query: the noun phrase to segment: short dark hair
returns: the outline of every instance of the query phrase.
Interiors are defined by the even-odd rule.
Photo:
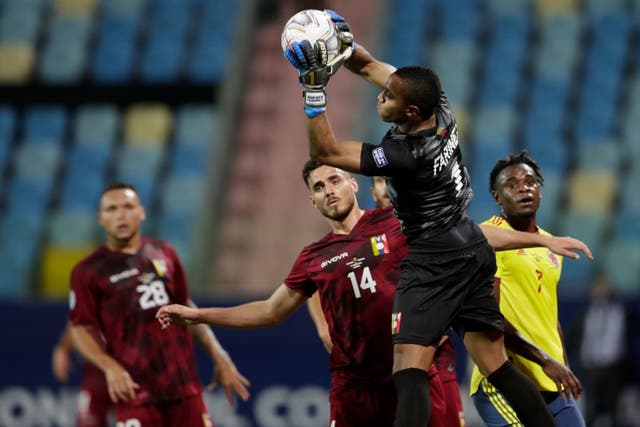
[[[417,106],[420,112],[420,117],[425,120],[432,116],[439,101],[442,92],[440,80],[438,76],[432,69],[420,66],[406,66],[397,69],[394,74],[406,83],[408,87],[402,94],[406,103]]]
[[[113,181],[106,185],[103,189],[100,195],[100,198],[106,193],[113,190],[128,189],[134,191],[137,195],[137,191],[134,185],[129,183],[118,181]]]
[[[324,165],[324,164],[321,163],[315,160],[308,160],[304,165],[302,171],[302,177],[306,187],[308,187],[308,179],[312,171]]]
[[[533,158],[529,156],[526,150],[522,150],[520,154],[516,155],[510,154],[506,158],[498,160],[491,171],[489,178],[489,186],[490,192],[496,191],[496,184],[497,178],[501,171],[510,166],[520,164],[525,164],[529,166],[533,169],[537,180],[542,187],[544,182],[541,172],[541,168]]]

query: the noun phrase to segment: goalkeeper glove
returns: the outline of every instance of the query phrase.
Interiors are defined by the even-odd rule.
[[[333,10],[329,9],[324,9],[324,12],[329,15],[334,24],[337,36],[340,41],[340,47],[339,51],[344,57],[341,61],[347,60],[355,48],[354,36],[349,25],[342,16]]]

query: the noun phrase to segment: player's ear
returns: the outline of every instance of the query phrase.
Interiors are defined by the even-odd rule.
[[[355,178],[351,178],[351,184],[353,188],[355,193],[357,193],[359,189],[359,185],[356,179]]]
[[[408,118],[412,119],[419,118],[420,116],[420,112],[419,108],[415,105],[409,105],[406,107],[405,114],[406,114]]]
[[[498,192],[496,190],[492,190],[491,193],[493,198],[496,203],[496,204],[501,205],[499,199]]]
[[[146,219],[146,211],[143,205],[140,206],[141,210],[141,219],[140,217],[141,221],[147,220]]]

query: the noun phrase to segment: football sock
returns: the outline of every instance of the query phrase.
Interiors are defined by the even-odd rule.
[[[541,394],[536,388],[534,384],[523,374],[514,367],[511,361],[506,361],[501,367],[487,377],[490,383],[498,389],[508,401],[518,416],[521,422],[527,427],[548,427],[556,426],[554,419],[549,410]]]
[[[413,368],[409,368],[398,371],[394,375],[394,379],[397,395],[397,406],[395,427],[427,427],[430,416],[429,376],[427,372],[421,369]]]

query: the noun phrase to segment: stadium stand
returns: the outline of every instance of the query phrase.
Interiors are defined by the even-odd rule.
[[[134,183],[151,214],[145,230],[174,241],[187,267],[191,267],[190,251],[198,239],[194,231],[212,186],[204,185],[211,175],[217,183],[223,171],[211,171],[209,158],[215,153],[225,153],[214,144],[221,134],[218,109],[228,61],[227,52],[235,42],[235,20],[246,19],[248,7],[219,0],[111,0],[8,0],[0,2],[0,84],[7,96],[0,107],[0,254],[1,265],[10,267],[0,282],[0,295],[18,299],[32,296],[61,297],[67,294],[69,268],[102,238],[94,219],[98,195],[108,180],[119,179]]]
[[[228,195],[223,204],[224,220],[204,225],[218,241],[213,270],[217,280],[230,285],[249,264],[256,274],[246,283],[283,276],[272,246],[282,231],[280,203],[287,209],[306,209],[304,193],[295,180],[302,157],[291,157],[289,135],[302,135],[288,118],[298,112],[289,90],[287,65],[279,56],[280,21],[294,11],[296,2],[273,3],[278,18],[260,26],[245,99],[240,111],[220,111],[212,101],[236,58],[230,52],[237,35],[235,22],[258,10],[219,0],[3,0],[0,7],[0,84],[9,94],[0,107],[0,217],[4,221],[28,213],[33,239],[26,251],[37,255],[64,245],[92,244],[97,236],[84,222],[95,207],[96,195],[108,179],[121,178],[136,182],[146,203],[158,212],[146,229],[177,239],[183,252],[194,253],[193,240],[202,234],[199,210],[208,210],[201,193],[220,193],[205,182],[214,169],[229,179]],[[392,4],[381,0],[366,19],[346,5],[338,5],[364,40],[372,39],[372,48],[395,65],[429,63],[440,73],[460,123],[460,135],[477,196],[469,212],[478,220],[495,212],[495,204],[487,191],[486,176],[497,157],[526,148],[541,164],[546,180],[540,223],[553,232],[584,237],[598,254],[640,243],[636,225],[640,212],[635,184],[640,177],[640,145],[637,141],[640,94],[639,3],[635,1],[566,0],[398,1]],[[343,134],[359,132],[374,143],[387,128],[372,114],[373,89],[349,92],[349,77],[337,76],[331,110],[344,117]],[[616,285],[628,292],[639,289],[640,277],[618,275]],[[287,197],[264,200],[264,181],[283,189]],[[587,270],[614,271],[612,256],[600,257]],[[224,142],[215,137],[237,118],[243,125]],[[25,289],[13,295],[26,295],[39,289],[33,274],[24,274]],[[586,279],[579,264],[566,267],[566,281]],[[211,155],[233,144],[235,156],[232,162]],[[289,255],[300,248],[297,240],[278,249]],[[299,226],[317,234],[321,224],[301,222]],[[371,207],[366,191],[361,191],[361,204]],[[259,234],[266,233],[262,244],[250,249]],[[367,34],[368,22],[376,22],[375,34]],[[375,16],[387,16],[389,20],[375,21]]]

